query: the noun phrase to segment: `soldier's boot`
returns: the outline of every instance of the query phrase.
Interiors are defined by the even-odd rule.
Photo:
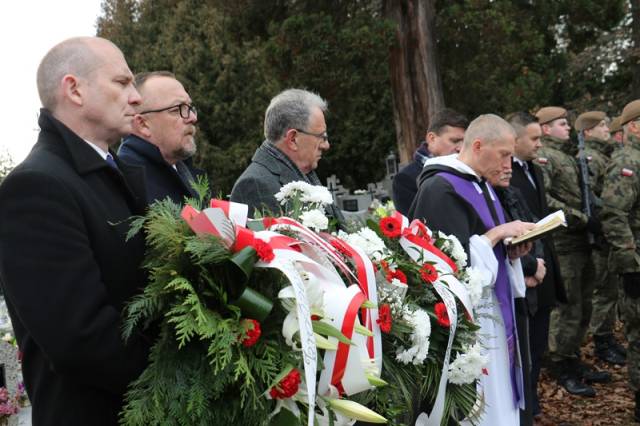
[[[626,359],[627,355],[627,351],[625,347],[617,341],[613,335],[611,335],[611,337],[610,346],[617,352]]]
[[[578,377],[586,383],[607,383],[611,381],[611,375],[609,372],[596,370],[584,363],[579,360],[576,360],[576,368],[578,373]]]
[[[610,364],[623,365],[625,364],[625,356],[618,352],[615,345],[617,343],[612,335],[607,335],[603,336],[594,336],[595,349],[594,352],[597,357],[602,360]]]
[[[627,350],[626,349],[622,344],[618,343],[618,342],[613,334],[608,334],[606,336],[609,346],[612,347],[612,348],[626,359],[627,354]]]
[[[636,422],[640,422],[640,391],[636,391],[635,394],[635,400],[634,417],[636,421]]]
[[[575,360],[562,360],[564,361],[554,362],[552,372],[555,376],[558,383],[565,388],[568,393],[575,395],[587,397],[594,397],[596,393],[595,389],[589,385],[581,381],[576,362]]]

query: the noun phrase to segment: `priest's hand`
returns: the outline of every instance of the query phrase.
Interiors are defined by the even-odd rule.
[[[517,237],[527,232],[535,227],[534,223],[519,221],[519,220],[514,221],[499,225],[487,231],[484,235],[490,242],[492,247],[500,241],[504,240],[506,238],[512,238]]]
[[[525,278],[525,284],[527,288],[532,288],[536,287],[539,283],[534,276],[528,276],[526,277]]]
[[[507,252],[510,259],[513,260],[517,259],[525,255],[530,251],[533,246],[533,243],[529,241],[530,242],[526,242],[519,244],[507,246]]]

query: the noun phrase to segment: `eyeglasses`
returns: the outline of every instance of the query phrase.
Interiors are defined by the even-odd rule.
[[[293,129],[301,133],[319,138],[323,140],[324,142],[328,142],[328,135],[326,131],[321,133],[313,133],[302,130],[302,129],[295,128]]]
[[[189,118],[189,114],[193,112],[193,115],[197,117],[197,112],[196,107],[192,104],[181,103],[181,104],[169,106],[169,107],[153,110],[149,110],[138,113],[141,115],[149,113],[153,113],[167,111],[173,112],[178,111],[181,118],[185,119]]]

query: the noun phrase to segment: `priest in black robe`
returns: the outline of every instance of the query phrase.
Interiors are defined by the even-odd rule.
[[[500,117],[490,114],[477,117],[467,129],[460,154],[436,158],[427,161],[419,180],[419,189],[409,216],[423,220],[429,228],[456,236],[464,247],[472,267],[481,271],[485,279],[482,302],[476,313],[480,327],[481,343],[489,360],[488,373],[480,379],[479,389],[484,398],[484,413],[479,425],[510,426],[519,425],[519,410],[524,407],[521,361],[515,324],[513,297],[523,297],[526,289],[519,259],[531,249],[530,243],[513,246],[506,246],[503,240],[521,235],[535,226],[531,223],[519,221],[506,222],[504,213],[493,187],[505,173],[511,173],[511,159],[515,143],[515,133],[512,127]]]

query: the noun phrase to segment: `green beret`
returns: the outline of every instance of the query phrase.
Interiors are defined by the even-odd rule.
[[[620,124],[623,125],[627,124],[627,123],[640,117],[640,100],[634,100],[625,106],[620,117]]]
[[[601,111],[590,111],[582,114],[577,117],[574,127],[578,131],[590,130],[596,126],[602,121],[606,119],[606,113]]]
[[[541,125],[546,124],[557,119],[563,118],[567,118],[567,113],[566,109],[560,107],[551,106],[547,107],[542,107],[535,115],[538,119],[538,121]]]

